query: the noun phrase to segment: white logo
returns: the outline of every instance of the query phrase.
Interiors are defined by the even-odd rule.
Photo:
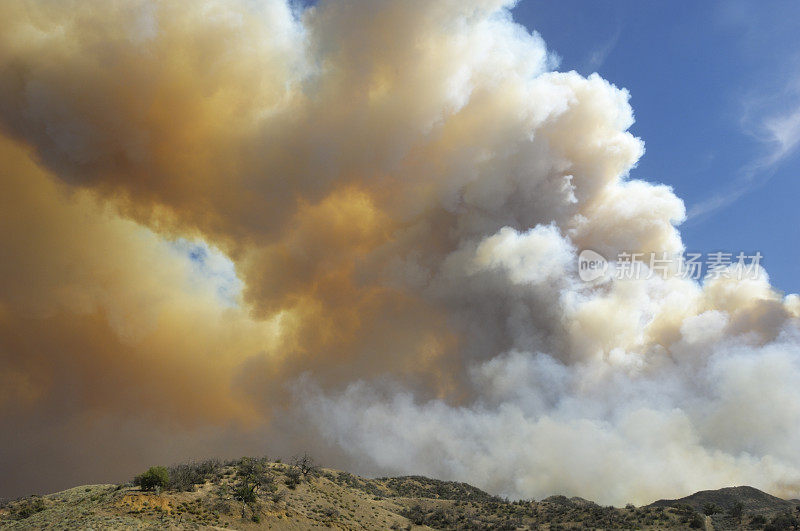
[[[581,252],[578,258],[578,271],[580,279],[586,282],[590,282],[602,277],[605,275],[608,269],[608,261],[600,254],[592,250],[586,249]]]

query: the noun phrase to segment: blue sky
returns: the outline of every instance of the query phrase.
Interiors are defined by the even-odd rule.
[[[800,2],[780,1],[754,2],[642,2],[638,1],[524,0],[513,11],[515,20],[540,33],[550,49],[562,58],[559,70],[576,70],[584,75],[593,72],[630,91],[637,122],[631,130],[646,141],[646,153],[631,177],[670,184],[693,215],[680,229],[690,251],[760,252],[774,286],[787,292],[800,292],[800,209],[797,202],[800,195],[800,52]]]
[[[169,243],[170,247],[180,255],[188,257],[194,275],[193,280],[197,282],[196,287],[211,287],[221,302],[227,306],[233,307],[238,305],[243,283],[237,276],[234,263],[221,251],[201,240],[188,240],[184,238],[179,238]]]

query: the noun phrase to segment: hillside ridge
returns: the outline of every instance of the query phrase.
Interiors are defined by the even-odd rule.
[[[246,458],[225,462],[213,460],[149,469],[129,483],[80,486],[44,496],[31,496],[0,504],[0,529],[312,529],[317,528],[381,530],[390,529],[420,530],[427,529],[521,530],[542,529],[791,529],[800,527],[796,502],[777,498],[752,487],[732,487],[698,492],[677,500],[660,500],[644,507],[605,507],[583,498],[554,495],[541,500],[507,501],[466,483],[439,480],[417,475],[369,479],[346,472],[316,466],[306,455],[287,463],[260,458]]]

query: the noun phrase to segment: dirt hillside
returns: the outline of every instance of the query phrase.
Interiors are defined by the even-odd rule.
[[[776,524],[789,526],[775,529],[791,529],[798,524],[796,505],[750,488],[705,491],[680,500],[662,500],[646,507],[606,508],[584,499],[552,496],[541,501],[506,501],[470,485],[415,476],[369,479],[336,470],[315,467],[310,461],[289,464],[261,459],[246,458],[225,463],[215,461],[154,468],[127,485],[87,485],[44,496],[31,496],[0,505],[0,529],[305,529],[326,528],[356,530],[421,529],[677,529],[727,528],[760,529]],[[745,506],[737,517],[728,514],[738,501]],[[713,503],[718,511],[708,519],[701,513]]]

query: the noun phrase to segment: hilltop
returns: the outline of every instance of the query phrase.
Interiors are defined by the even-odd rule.
[[[506,501],[467,484],[412,476],[369,479],[336,470],[316,467],[306,456],[290,463],[248,458],[223,463],[214,460],[168,467],[153,467],[126,485],[89,485],[43,496],[31,496],[0,505],[0,527],[11,529],[309,529],[318,528],[383,530],[388,529],[618,529],[755,528],[786,529],[795,524],[796,505],[747,486],[700,492],[678,500],[662,500],[645,507],[607,508],[585,499],[552,496],[541,501]],[[700,513],[714,504],[718,511],[709,518]],[[741,515],[731,516],[738,503],[742,504]]]

